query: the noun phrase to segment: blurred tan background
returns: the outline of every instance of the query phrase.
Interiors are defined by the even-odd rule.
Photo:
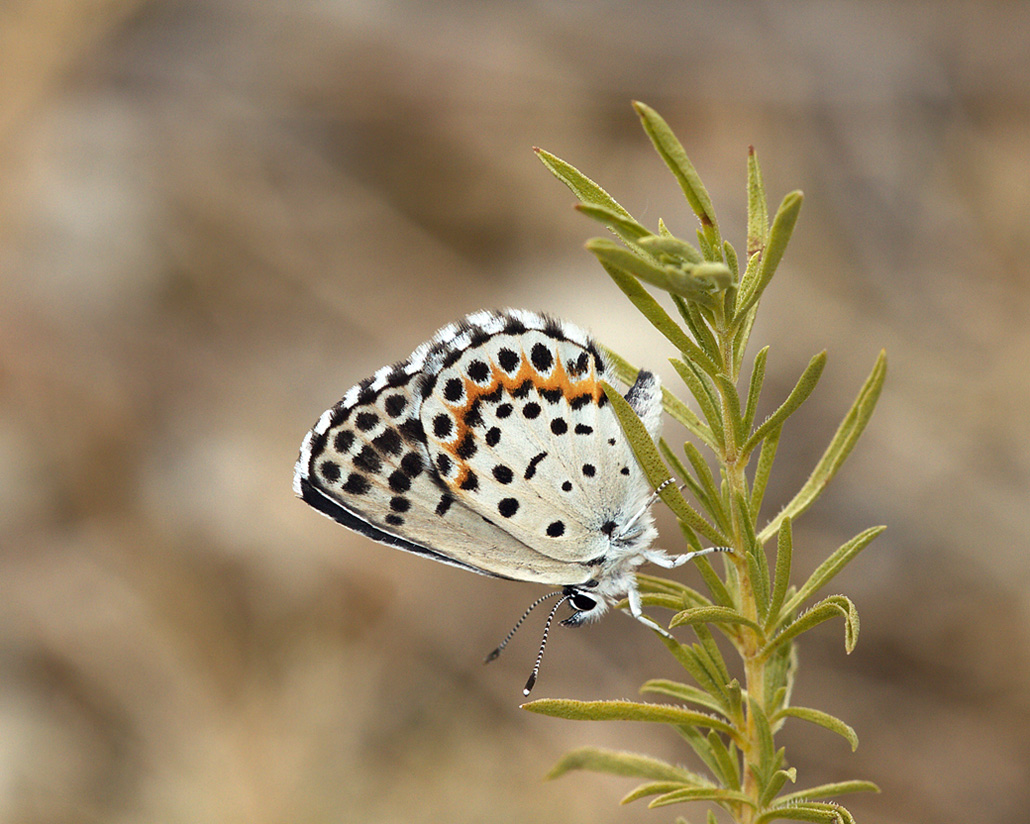
[[[409,352],[441,325],[479,307],[519,306],[550,311],[586,327],[637,362],[661,366],[670,353],[661,338],[636,318],[581,245],[599,228],[571,210],[572,197],[531,154],[537,144],[580,166],[651,227],[660,216],[687,237],[695,224],[628,104],[639,97],[669,119],[710,188],[727,236],[742,249],[746,146],[757,146],[772,206],[796,186],[808,195],[790,251],[769,292],[754,339],[772,344],[766,412],[820,348],[831,361],[816,395],[785,431],[767,511],[787,501],[823,449],[882,346],[890,352],[890,379],[873,423],[837,482],[798,526],[796,564],[803,574],[859,529],[881,522],[891,527],[834,585],[858,602],[863,628],[857,651],[845,657],[841,626],[830,623],[804,639],[795,702],[841,714],[862,738],[857,754],[831,733],[796,722],[781,734],[803,785],[861,776],[879,782],[885,793],[849,799],[860,822],[1023,821],[1030,803],[1030,505],[1028,274],[1030,232],[1030,7],[1022,3],[278,3],[241,0],[39,0],[0,4],[0,821],[21,824],[92,822],[665,822],[699,810],[615,806],[633,782],[581,774],[546,784],[540,778],[565,750],[585,743],[639,750],[698,767],[694,754],[666,730],[556,722],[517,709],[543,621],[539,615],[491,668],[480,663],[540,588],[484,579],[387,549],[345,532],[291,496],[292,463],[304,432],[353,382]],[[645,677],[679,677],[680,670],[636,623],[617,615],[587,629],[555,632],[535,696],[632,697]]]

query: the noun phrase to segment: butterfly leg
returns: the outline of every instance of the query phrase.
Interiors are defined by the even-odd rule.
[[[732,548],[723,546],[721,547],[711,547],[698,551],[694,551],[670,557],[664,552],[660,550],[651,550],[646,553],[647,560],[655,565],[666,569],[670,569],[678,567],[696,558],[706,556],[718,552],[733,552]]]
[[[635,585],[628,590],[627,595],[631,615],[647,627],[654,630],[666,638],[675,640],[673,636],[666,630],[649,617],[643,614],[641,595]]]

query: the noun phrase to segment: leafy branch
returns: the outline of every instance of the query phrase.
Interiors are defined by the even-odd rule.
[[[854,750],[859,741],[853,728],[826,712],[789,703],[797,666],[797,637],[827,620],[843,619],[847,653],[858,640],[859,618],[852,600],[839,593],[811,601],[884,527],[868,528],[838,548],[800,585],[791,583],[794,520],[811,506],[842,466],[870,419],[887,373],[883,351],[808,480],[779,513],[760,527],[758,517],[784,425],[814,391],[826,363],[826,353],[815,354],[791,391],[764,421],[755,422],[766,369],[768,346],[755,354],[746,386],[741,373],[759,303],[782,258],[800,212],[802,193],[788,193],[770,218],[757,157],[752,148],[747,161],[747,234],[743,273],[734,247],[723,238],[711,199],[679,141],[659,114],[642,103],[633,103],[646,133],[678,182],[699,223],[694,242],[674,236],[660,219],[654,232],[635,219],[603,189],[564,160],[538,149],[540,160],[579,198],[578,210],[611,232],[585,244],[620,290],[679,353],[671,362],[700,413],[665,388],[664,409],[713,455],[719,471],[716,477],[698,446],[687,441],[681,458],[665,440],[655,443],[619,392],[604,387],[646,477],[657,488],[670,477],[681,484],[665,484],[660,497],[676,516],[687,543],[698,550],[704,541],[731,547],[719,575],[705,557],[696,561],[708,594],[664,578],[637,575],[644,607],[670,610],[669,628],[691,627],[696,644],[656,634],[694,683],[651,678],[640,690],[677,703],[543,699],[524,704],[527,710],[572,720],[644,721],[669,725],[691,746],[707,772],[696,772],[641,755],[587,747],[570,752],[554,767],[549,778],[584,770],[645,779],[622,803],[650,797],[650,808],[700,800],[714,804],[739,824],[761,824],[774,820],[853,823],[848,810],[831,799],[848,793],[879,790],[869,781],[844,781],[783,793],[798,777],[774,739],[788,718],[810,722],[841,735]],[[726,637],[743,662],[744,685],[733,678],[712,630]],[[615,353],[609,353],[620,379],[631,383],[639,370]],[[675,319],[646,287],[667,293],[680,319]],[[775,536],[775,552],[771,565],[766,546]],[[718,820],[709,809],[708,824]]]

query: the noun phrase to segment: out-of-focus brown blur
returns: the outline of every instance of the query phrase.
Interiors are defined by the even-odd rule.
[[[1028,285],[1030,249],[1030,7],[1020,3],[454,3],[277,3],[242,0],[41,0],[0,5],[0,821],[22,824],[93,822],[667,822],[678,812],[615,805],[632,782],[590,775],[540,780],[563,751],[583,743],[637,750],[700,768],[692,753],[663,728],[563,723],[517,709],[539,635],[539,616],[490,668],[481,663],[540,587],[484,579],[376,545],[323,519],[292,496],[292,465],[305,430],[354,382],[406,354],[443,324],[480,307],[519,306],[552,312],[585,327],[636,362],[663,368],[669,347],[632,311],[581,244],[600,229],[570,209],[573,199],[531,153],[539,145],[578,165],[645,222],[689,236],[695,223],[628,104],[641,98],[667,117],[708,185],[729,239],[742,248],[746,147],[756,145],[772,207],[793,187],[807,192],[800,222],[755,331],[755,343],[771,343],[765,412],[786,393],[812,354],[827,347],[830,361],[816,394],[786,429],[766,505],[772,513],[804,480],[883,346],[891,357],[888,383],[873,422],[835,483],[797,526],[795,558],[801,575],[861,528],[883,522],[891,527],[833,585],[856,600],[863,622],[857,651],[846,657],[840,624],[826,624],[804,639],[795,702],[842,715],[862,738],[856,754],[828,731],[791,721],[781,735],[802,786],[860,776],[880,783],[884,794],[846,799],[862,823],[1024,820],[1030,801],[1030,487]],[[646,630],[614,614],[595,626],[553,633],[536,696],[630,698],[644,679],[682,674]],[[664,546],[681,546],[666,519]]]

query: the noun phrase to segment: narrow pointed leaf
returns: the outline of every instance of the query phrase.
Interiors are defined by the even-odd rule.
[[[761,509],[782,431],[782,427],[776,427],[767,433],[763,441],[756,467],[752,486],[750,508],[753,513],[757,514]],[[765,529],[755,537],[758,543],[764,544]]]
[[[704,382],[690,364],[677,358],[669,358],[670,362],[685,383],[697,402],[714,437],[718,439],[720,445],[725,444],[725,437],[723,429],[722,418],[715,399],[713,391]]]
[[[751,309],[735,322],[737,324],[733,339],[733,357],[734,371],[738,374],[748,345],[753,326],[757,313],[758,305],[754,304]],[[734,317],[738,318],[736,307],[734,306]],[[737,299],[739,301],[739,290]]]
[[[825,351],[818,354],[812,358],[793,389],[781,406],[770,415],[752,434],[740,451],[741,456],[745,456],[772,430],[782,425],[783,421],[795,411],[809,396],[814,389],[818,381],[826,362],[826,355]]]
[[[718,366],[710,360],[703,350],[695,343],[689,337],[650,294],[642,287],[638,280],[624,270],[612,266],[602,261],[602,266],[620,289],[657,330],[662,334],[685,356],[691,359],[707,372],[713,375],[719,372]]]
[[[776,619],[780,615],[782,606],[788,589],[792,560],[792,522],[790,518],[785,518],[781,523],[777,544],[777,550],[773,586],[767,613],[766,630],[771,629]]]
[[[775,272],[779,264],[796,223],[803,199],[803,195],[799,190],[788,194],[781,203],[773,220],[765,250],[761,256],[760,269],[756,278],[745,286],[746,291],[742,295],[737,307],[737,318],[742,317],[760,298]]]
[[[739,803],[754,807],[754,802],[741,792],[718,788],[700,788],[698,789],[690,789],[676,790],[660,796],[656,798],[648,804],[648,808],[656,808],[691,801],[702,801],[706,800],[729,803]]]
[[[684,451],[703,490],[703,496],[698,496],[699,501],[704,501],[709,513],[714,515],[721,528],[727,533],[731,531],[731,524],[727,513],[722,504],[720,493],[717,487],[710,467],[696,447],[688,441],[684,443]]]
[[[606,238],[592,238],[584,246],[602,262],[624,270],[641,280],[668,292],[682,296],[691,301],[711,306],[714,302],[706,281],[684,275],[680,271],[654,263]]]
[[[764,379],[769,345],[757,352],[753,365],[749,383],[749,389],[743,419],[743,425],[745,432],[750,431],[753,424]]]
[[[696,785],[687,785],[681,782],[652,782],[641,784],[621,799],[619,803],[625,805],[642,798],[654,795],[661,795],[679,789],[687,789],[694,788]],[[706,786],[710,786],[710,783],[706,782]]]
[[[546,776],[547,779],[554,779],[573,771],[582,770],[628,777],[648,778],[659,781],[670,781],[695,785],[708,785],[708,781],[690,771],[647,756],[595,747],[582,747],[565,754]]]
[[[724,241],[723,246],[723,252],[727,265],[731,272],[734,284],[739,281],[739,266],[738,257],[735,249],[729,241]]]
[[[886,354],[881,350],[873,369],[823,455],[802,488],[778,515],[759,533],[759,539],[764,542],[777,531],[779,519],[786,516],[795,518],[807,509],[818,497],[829,482],[840,468],[864,430],[872,414],[881,391],[886,374]]]
[[[746,625],[760,633],[761,629],[754,621],[747,618],[735,610],[724,606],[710,606],[708,607],[697,607],[681,611],[672,618],[669,625],[670,629],[681,625],[695,625],[708,622],[735,625]]]
[[[793,717],[811,722],[837,733],[846,739],[851,747],[852,751],[856,751],[858,744],[858,739],[857,735],[852,727],[836,717],[821,711],[803,707],[793,706],[782,709],[777,713],[777,717]]]
[[[764,780],[773,772],[774,766],[775,752],[772,732],[766,715],[759,702],[753,696],[748,697],[749,714],[757,732],[759,747],[759,759],[757,765],[760,777]]]
[[[636,579],[640,593],[659,593],[678,598],[682,604],[697,606],[703,606],[712,604],[710,600],[692,588],[678,582],[663,578],[637,573]]]
[[[680,663],[702,688],[709,695],[723,706],[722,713],[726,714],[725,708],[728,704],[728,696],[725,685],[718,674],[713,674],[699,657],[696,651],[692,646],[678,642],[673,638],[662,638],[663,641]]]
[[[765,788],[760,798],[760,806],[764,807],[768,805],[776,796],[787,780],[789,780],[793,783],[796,779],[796,768],[791,768],[787,770],[778,770],[773,774]]]
[[[777,807],[758,816],[755,820],[755,824],[763,824],[777,820],[787,820],[807,822],[814,822],[818,824],[841,824],[842,818],[834,811],[830,811],[799,805],[792,805],[781,807]]]
[[[735,737],[737,733],[729,724],[708,714],[669,705],[641,703],[625,701],[579,701],[564,699],[540,699],[521,705],[523,709],[545,715],[571,720],[601,720],[638,721],[692,726],[716,730]]]
[[[640,246],[650,253],[657,255],[664,254],[674,258],[680,258],[689,263],[700,264],[704,259],[700,252],[689,243],[670,235],[649,236],[641,239]]]
[[[643,238],[652,236],[650,231],[634,219],[626,214],[624,210],[618,210],[605,206],[587,203],[579,203],[575,208],[584,215],[603,224],[628,243],[636,244]]]
[[[706,692],[693,686],[666,679],[651,679],[641,686],[640,692],[661,694],[676,698],[686,702],[694,703],[715,711],[721,714],[725,714],[725,708],[715,699]]]
[[[684,481],[684,485],[689,489],[703,509],[707,511],[710,515],[718,512],[717,499],[710,498],[708,490],[701,486],[691,473],[687,469],[665,440],[661,439],[658,444],[663,459],[676,475]],[[725,531],[729,525],[725,520],[716,519],[719,527]]]
[[[788,602],[783,611],[791,612],[799,607],[811,596],[834,577],[852,560],[881,533],[885,530],[886,526],[878,526],[867,529],[847,542],[836,550],[821,564],[813,572],[808,579]]]
[[[727,416],[732,426],[733,440],[733,445],[738,448],[745,442],[747,433],[744,424],[739,395],[733,382],[724,374],[718,373],[715,378],[722,399],[727,409]]]
[[[722,580],[714,570],[707,557],[701,557],[696,560],[695,564],[711,594],[715,602],[727,607],[735,608],[736,602],[732,594]]]
[[[859,629],[859,619],[853,603],[844,595],[835,595],[821,601],[802,614],[771,640],[767,644],[763,650],[763,654],[769,653],[806,631],[826,621],[839,616],[845,619],[845,649],[849,653],[853,650],[857,640]]]
[[[727,788],[734,790],[739,790],[741,786],[739,767],[736,761],[730,753],[722,739],[716,732],[710,731],[708,735],[708,742],[718,762],[720,768],[718,777]]]
[[[715,674],[724,694],[726,694],[726,686],[732,681],[728,668],[716,643],[707,625],[703,623],[695,623],[693,628],[700,642],[700,648],[694,647],[699,650],[699,655]]]
[[[747,221],[747,252],[749,257],[757,252],[761,252],[767,243],[769,230],[767,203],[760,169],[757,156],[752,145],[749,149],[747,166],[748,174],[747,190],[748,194]]]
[[[714,208],[709,195],[681,144],[665,121],[653,109],[638,101],[634,101],[633,105],[641,119],[644,128],[659,154],[676,177],[691,208],[699,218],[708,244],[716,249],[721,248],[721,240]]]
[[[672,299],[693,337],[713,361],[719,362],[721,355],[720,347],[709,325],[697,304],[690,303],[677,295],[672,295]]]
[[[737,493],[734,497],[737,509],[740,514],[740,522],[743,526],[745,543],[749,572],[749,578],[759,614],[763,614],[768,604],[770,592],[770,579],[768,563],[764,550],[757,542],[753,529],[753,520],[746,497],[741,493]]]
[[[708,742],[707,736],[702,734],[698,729],[692,726],[680,725],[675,727],[676,731],[691,747],[701,760],[709,769],[714,777],[718,772],[718,764]]]
[[[880,789],[875,783],[861,780],[851,780],[820,785],[781,796],[778,800],[779,804],[787,803],[809,799],[833,797],[841,795],[862,792],[880,793]]]
[[[612,211],[627,220],[632,221],[633,217],[602,188],[571,165],[552,154],[542,149],[535,149],[537,156],[552,173],[567,186],[581,202],[606,208]]]

